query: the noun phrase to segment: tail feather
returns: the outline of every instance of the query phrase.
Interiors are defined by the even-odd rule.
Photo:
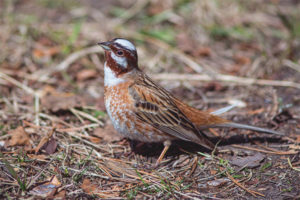
[[[273,134],[282,136],[285,134],[276,131],[264,128],[262,128],[254,126],[242,124],[232,122],[228,122],[228,123],[217,124],[213,124],[208,126],[201,126],[200,128],[201,130],[209,128],[234,128],[245,129],[260,132],[269,134]]]

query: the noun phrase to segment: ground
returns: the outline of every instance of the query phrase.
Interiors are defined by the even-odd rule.
[[[100,198],[121,199],[276,199],[300,199],[300,52],[300,2],[295,0],[282,1],[278,0],[229,1],[213,0],[194,1],[176,0],[159,1],[153,0],[100,1],[90,0],[83,1],[75,0],[62,1],[42,0],[5,0],[0,2],[0,37],[1,41],[0,62],[0,198],[7,199],[31,198],[82,199]],[[127,38],[136,44],[139,57],[139,66],[150,76],[180,99],[199,109],[211,111],[234,104],[235,108],[221,115],[225,118],[236,122],[268,128],[281,132],[285,136],[277,136],[236,129],[211,129],[206,131],[219,150],[212,152],[192,143],[175,141],[162,163],[156,168],[154,164],[162,148],[162,144],[150,144],[130,141],[115,132],[106,113],[103,100],[103,50],[95,43],[109,40],[116,37]]]

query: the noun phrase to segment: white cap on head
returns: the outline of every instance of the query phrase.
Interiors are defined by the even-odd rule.
[[[118,39],[117,39],[113,42],[116,43],[124,47],[125,48],[127,48],[129,50],[136,51],[136,49],[134,45],[129,41],[125,39],[120,38]]]

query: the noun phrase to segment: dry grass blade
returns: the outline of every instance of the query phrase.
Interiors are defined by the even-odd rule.
[[[259,149],[252,147],[245,146],[233,144],[232,146],[238,148],[250,150],[256,151],[269,154],[282,155],[290,155],[297,154],[298,152],[293,150],[287,151],[286,152],[280,151],[270,151]]]
[[[91,115],[87,113],[77,110],[73,108],[71,108],[70,111],[76,115],[81,116],[92,121],[97,123],[102,126],[104,125],[103,122],[99,121],[98,119]]]
[[[287,160],[289,165],[292,169],[300,172],[300,168],[293,167],[291,162],[289,157],[288,159],[287,157]]]
[[[14,79],[8,75],[4,73],[0,72],[0,78],[1,78],[13,84],[27,92],[27,93],[32,95],[35,96],[36,94],[36,92],[34,90],[18,81]]]
[[[258,195],[263,197],[266,196],[258,192],[250,190],[236,180],[227,172],[226,173],[227,177],[235,183],[236,185],[249,193],[254,196],[257,197],[256,195]]]
[[[295,63],[290,60],[286,60],[288,59],[284,60],[283,59],[283,64],[297,71],[298,72],[300,72],[300,65]]]

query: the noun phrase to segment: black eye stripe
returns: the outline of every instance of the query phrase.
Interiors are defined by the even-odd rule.
[[[131,54],[132,52],[133,51],[117,43],[114,43],[115,46],[120,49],[123,49],[130,52]]]

